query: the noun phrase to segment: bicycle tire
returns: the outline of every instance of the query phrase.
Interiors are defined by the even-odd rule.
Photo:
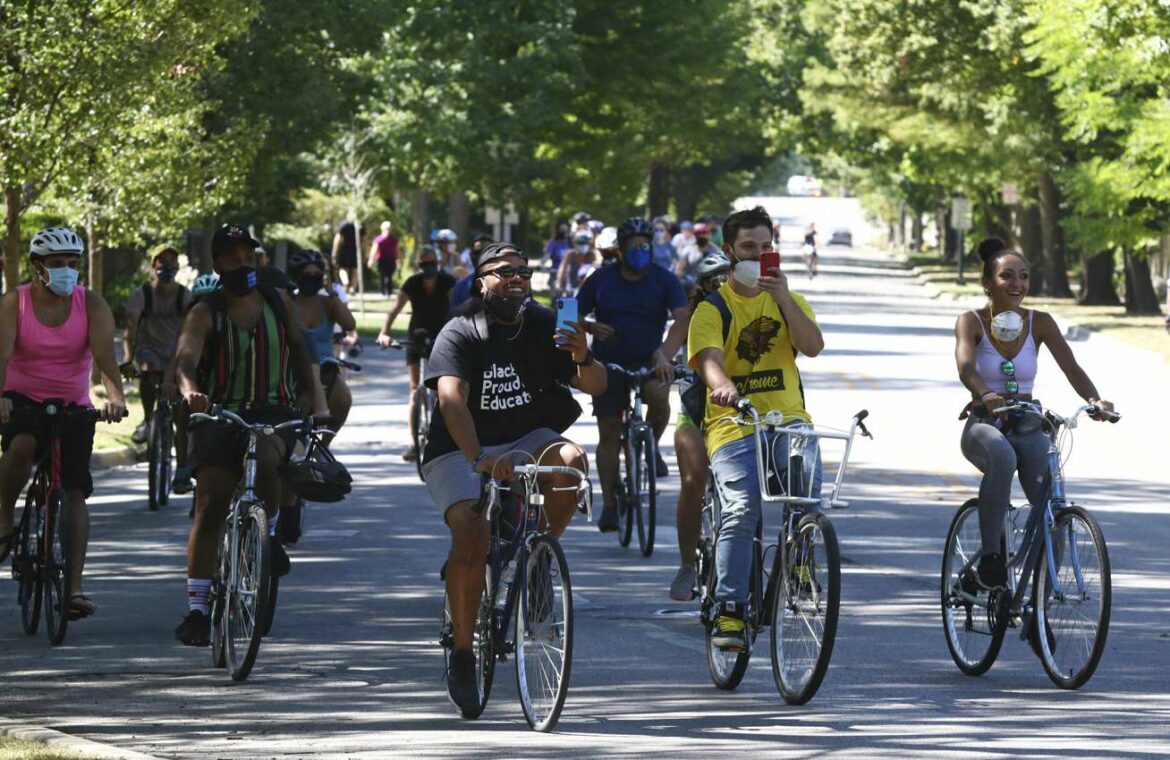
[[[230,531],[225,531],[218,550],[216,575],[213,579],[209,597],[210,648],[213,667],[226,668],[226,636],[224,611],[226,606],[226,579],[230,577]]]
[[[657,447],[652,432],[648,427],[639,432],[639,440],[635,447],[639,466],[638,478],[636,482],[638,511],[637,520],[640,551],[644,557],[651,557],[654,547],[656,523],[656,477]]]
[[[12,570],[18,582],[18,601],[20,605],[23,631],[28,635],[35,635],[39,627],[43,594],[43,578],[41,566],[40,536],[41,532],[42,513],[36,502],[36,493],[39,489],[39,485],[34,478],[34,484],[28,488],[24,509],[22,513],[17,544],[13,547]]]
[[[1052,526],[1053,555],[1058,564],[1056,575],[1062,593],[1054,593],[1051,576],[1047,569],[1047,559],[1038,565],[1033,589],[1035,594],[1035,639],[1045,671],[1054,684],[1063,689],[1077,689],[1086,683],[1095,671],[1105,647],[1111,612],[1111,575],[1107,548],[1101,528],[1093,516],[1081,507],[1068,506],[1056,513]],[[1079,620],[1085,622],[1081,643],[1074,645]]]
[[[169,409],[163,413],[162,423],[163,427],[162,442],[161,473],[158,494],[158,501],[161,506],[167,506],[169,502],[170,489],[173,472],[173,454],[174,438],[173,417]]]
[[[562,711],[568,690],[571,670],[573,635],[573,608],[569,569],[562,548],[556,539],[546,534],[538,534],[532,538],[517,559],[517,574],[524,572],[515,606],[515,655],[517,683],[522,709],[530,728],[547,733],[554,728]],[[556,617],[558,610],[562,616],[559,622]]]
[[[619,515],[619,523],[618,538],[620,546],[624,548],[630,545],[632,538],[635,519],[634,513],[635,509],[632,498],[634,478],[633,471],[634,456],[631,445],[628,439],[621,442],[618,449],[619,463],[619,480],[615,494],[615,499]]]
[[[66,509],[64,489],[57,489],[49,493],[46,505],[46,515],[52,516],[47,520],[43,568],[44,584],[43,603],[47,638],[56,647],[64,641],[68,627],[69,586],[72,573],[72,561],[69,543],[69,532],[65,513]]]
[[[772,579],[775,586],[772,596],[771,627],[772,669],[776,685],[785,702],[794,705],[805,704],[816,694],[827,672],[834,645],[839,613],[841,579],[839,546],[833,525],[823,513],[811,512],[803,516],[797,524],[793,545],[786,541],[779,578]]]
[[[260,617],[267,610],[270,573],[270,548],[265,510],[260,502],[253,502],[242,509],[238,534],[238,567],[234,568],[227,583],[227,602],[225,613],[227,663],[232,680],[241,681],[247,678],[255,662],[262,638],[262,621]]]
[[[263,624],[261,628],[261,637],[268,637],[275,619],[279,590],[279,577],[270,573],[270,578],[268,588],[268,600],[262,620]]]
[[[709,496],[705,496],[701,509],[700,532],[700,537],[696,552],[696,572],[697,598],[703,600],[714,594],[714,587],[710,583],[709,575],[713,571],[714,543],[714,504],[707,504]]]
[[[970,676],[981,676],[993,665],[1003,644],[1008,620],[1006,609],[1008,599],[1001,596],[993,611],[990,596],[986,603],[978,603],[979,592],[975,595],[976,603],[960,597],[961,587],[960,570],[977,556],[981,547],[978,512],[978,500],[973,498],[963,504],[953,518],[945,540],[941,576],[941,608],[945,638],[953,660],[963,673]]]
[[[165,494],[169,491],[169,482],[166,475],[164,459],[169,461],[169,450],[163,451],[167,443],[164,428],[164,412],[160,409],[156,409],[151,417],[148,438],[148,510],[157,512],[166,502]]]
[[[429,418],[428,401],[429,391],[420,385],[415,397],[415,407],[412,411],[412,418],[416,421],[414,426],[415,434],[414,444],[417,449],[417,456],[415,460],[416,468],[419,479],[424,482],[423,469],[423,453],[426,447],[429,431]]]
[[[733,691],[741,683],[750,662],[752,646],[755,638],[755,629],[751,622],[755,616],[754,610],[758,608],[758,596],[759,580],[762,574],[758,546],[753,543],[753,559],[749,579],[749,607],[745,632],[748,638],[748,648],[742,652],[724,651],[713,645],[711,639],[716,620],[718,604],[713,600],[718,578],[715,559],[717,552],[717,534],[712,546],[710,571],[708,585],[712,598],[706,625],[705,644],[709,674],[713,683],[719,690]]]

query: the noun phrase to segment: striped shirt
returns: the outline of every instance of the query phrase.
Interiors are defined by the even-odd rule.
[[[236,411],[275,406],[288,407],[293,404],[292,381],[286,332],[271,305],[264,298],[260,318],[251,330],[243,329],[232,323],[222,311],[216,317],[217,321],[222,319],[223,328],[217,356],[210,357],[210,370],[207,387],[210,400],[227,408]]]

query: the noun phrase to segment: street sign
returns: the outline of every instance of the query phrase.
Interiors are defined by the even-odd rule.
[[[485,222],[492,227],[494,240],[505,242],[512,242],[512,228],[519,224],[520,218],[513,205],[509,204],[505,212],[500,209],[493,207],[485,207]]]
[[[968,231],[972,228],[970,200],[964,196],[956,196],[952,198],[951,213],[951,225],[953,229],[964,232]]]
[[[1004,183],[1002,186],[1002,201],[1004,205],[1016,205],[1019,201],[1019,191],[1017,183]]]

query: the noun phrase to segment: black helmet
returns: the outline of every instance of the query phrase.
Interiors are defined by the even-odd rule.
[[[337,461],[327,449],[320,445],[313,445],[311,456],[299,461],[291,461],[281,466],[280,471],[285,483],[298,495],[306,501],[325,503],[342,501],[350,493],[352,486],[352,477],[341,463]]]
[[[289,255],[287,265],[287,269],[290,275],[296,277],[306,266],[315,265],[323,271],[327,268],[324,257],[319,251],[310,249],[295,252]]]
[[[619,246],[624,245],[624,243],[629,237],[638,236],[642,236],[652,239],[654,235],[652,225],[641,217],[630,217],[623,222],[618,229],[617,237]]]

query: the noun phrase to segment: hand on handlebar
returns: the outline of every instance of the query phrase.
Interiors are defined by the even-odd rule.
[[[674,381],[674,366],[672,361],[665,356],[661,350],[655,352],[653,368],[656,378],[664,384],[668,385]]]
[[[395,342],[391,336],[384,332],[380,332],[376,339],[376,342],[379,347],[384,349],[392,347]]]
[[[710,391],[710,401],[719,406],[734,408],[740,399],[739,393],[733,381],[729,381],[715,388]]]
[[[109,423],[115,423],[119,422],[129,414],[125,401],[106,401],[103,406],[102,413],[102,419]]]
[[[1117,423],[1121,416],[1115,413],[1113,403],[1103,399],[1098,399],[1092,402],[1094,409],[1090,410],[1089,416],[1097,421]]]
[[[197,392],[191,392],[186,395],[186,399],[190,413],[207,413],[211,406],[208,398],[205,394]]]
[[[1012,402],[996,392],[992,391],[980,397],[980,401],[988,412],[994,416],[1002,417],[1007,413],[1003,411],[997,413],[995,410],[1001,410],[1004,406],[1009,406]]]
[[[487,475],[493,479],[500,482],[510,481],[513,477],[514,473],[513,465],[510,459],[506,457],[495,457],[487,456],[482,459],[475,469],[475,472]]]

